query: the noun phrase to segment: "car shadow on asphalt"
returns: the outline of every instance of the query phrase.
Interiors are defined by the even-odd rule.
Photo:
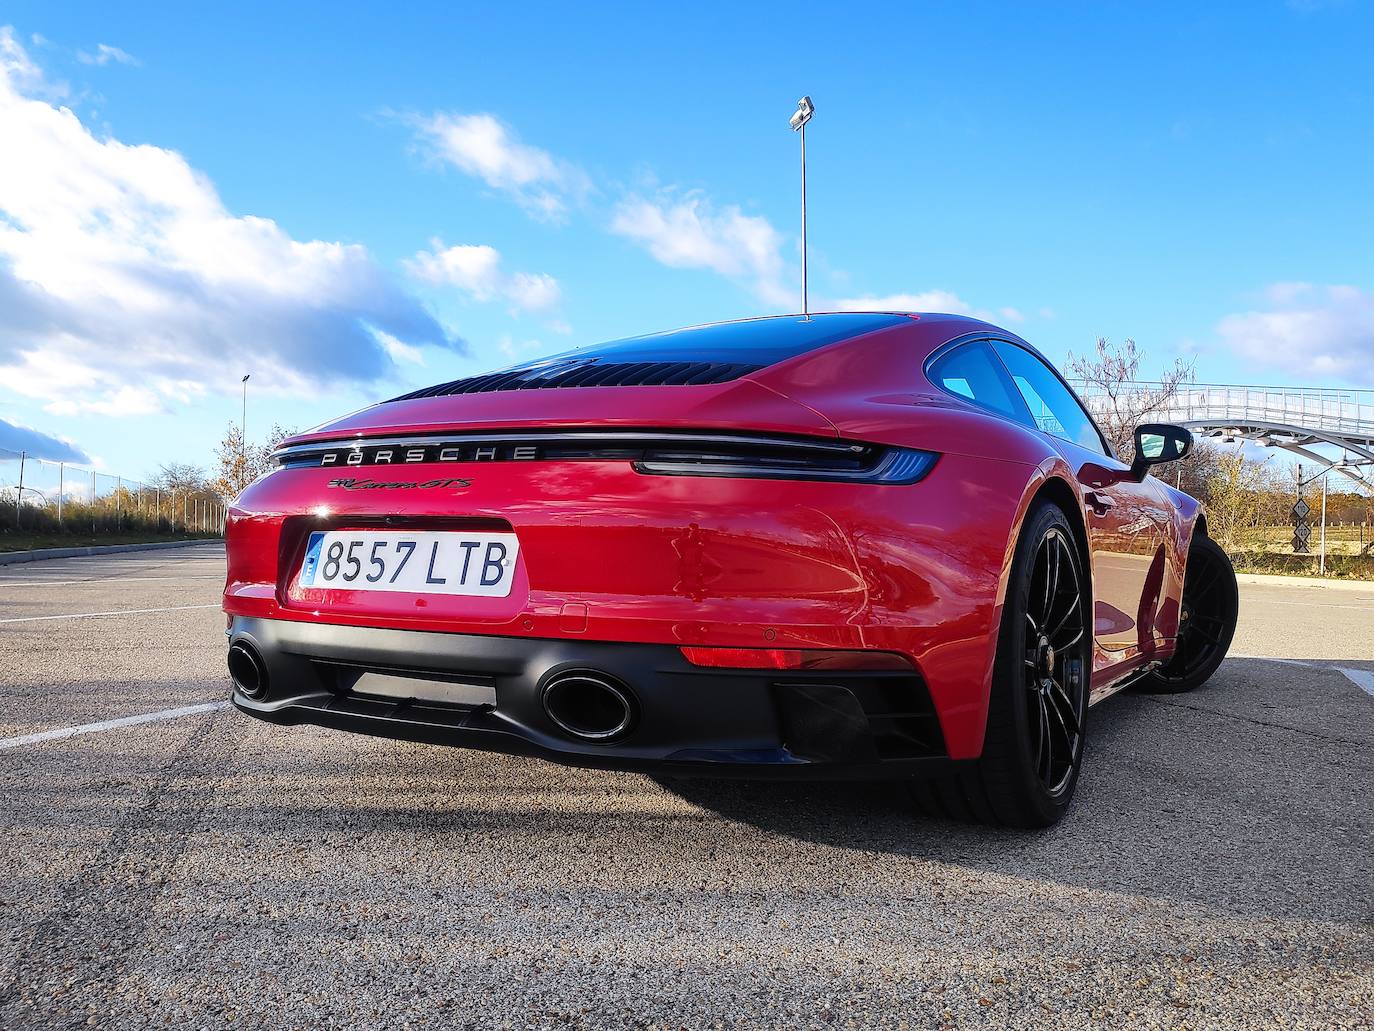
[[[1093,708],[1086,766],[1072,809],[1059,825],[1043,831],[1016,831],[917,816],[901,784],[788,784],[664,779],[661,786],[695,805],[768,832],[815,844],[916,858],[1020,878],[1175,900],[1249,916],[1374,923],[1374,818],[1367,803],[1374,790],[1374,703],[1330,670],[1309,670],[1295,683],[1290,671],[1259,659],[1231,662],[1202,690],[1183,697],[1123,693]]]
[[[538,848],[545,856],[566,855],[575,868],[588,849],[611,848],[627,868],[670,866],[726,881],[790,843],[797,863],[776,876],[843,862],[846,850],[865,855],[854,867],[871,870],[873,855],[892,859],[883,876],[913,880],[930,877],[929,864],[1022,882],[1011,890],[1032,895],[1045,884],[1158,900],[1247,918],[1321,921],[1333,926],[1374,925],[1370,885],[1374,883],[1374,701],[1335,670],[1245,659],[1229,661],[1205,688],[1185,696],[1118,695],[1091,710],[1088,755],[1073,808],[1059,825],[1043,831],[1016,831],[917,816],[901,784],[654,780],[638,775],[557,767],[541,761],[371,739],[331,731],[267,727],[227,711],[216,718],[235,745],[235,762],[248,777],[216,792],[217,826],[245,841],[348,850],[359,835],[431,849],[505,857],[506,849]],[[559,863],[545,867],[556,881]]]

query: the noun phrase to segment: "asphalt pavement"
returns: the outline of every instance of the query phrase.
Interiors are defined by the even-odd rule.
[[[948,1027],[1371,1027],[1374,1004],[1374,588],[1245,581],[1234,655],[1203,690],[1175,698],[1123,693],[1092,709],[1088,758],[1074,808],[1060,827],[1030,835],[915,817],[896,788],[657,781],[310,728],[273,728],[223,707],[222,548],[47,561],[0,569],[0,852],[8,890],[0,898],[0,1028],[99,1027],[925,1028]],[[143,723],[130,720],[184,708],[193,711]]]

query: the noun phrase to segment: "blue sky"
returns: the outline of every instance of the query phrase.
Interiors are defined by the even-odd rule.
[[[170,460],[206,463],[228,420],[239,418],[239,376],[251,371],[250,436],[273,422],[302,428],[408,388],[615,336],[796,308],[798,142],[785,123],[799,94],[811,93],[819,111],[808,130],[812,308],[900,305],[976,312],[1023,334],[1058,362],[1102,336],[1137,338],[1152,370],[1180,355],[1195,357],[1200,380],[1374,386],[1374,279],[1370,267],[1373,81],[1366,50],[1374,20],[1370,3],[822,5],[239,5],[235,7],[10,3],[0,13],[0,84],[0,421],[66,439],[107,468],[136,476]]]

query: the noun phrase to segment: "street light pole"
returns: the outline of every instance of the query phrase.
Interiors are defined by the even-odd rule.
[[[247,383],[252,374],[245,374],[242,378],[242,406],[241,429],[241,448],[246,458],[246,397]]]
[[[798,102],[797,108],[789,122],[790,128],[800,133],[801,177],[801,287],[802,315],[809,314],[808,300],[807,263],[808,254],[807,235],[805,126],[814,113],[814,106],[809,96],[803,96]]]
[[[243,394],[242,395],[241,434],[240,478],[246,477],[247,471],[247,462],[246,449],[247,445],[246,428],[246,399],[247,383],[252,374],[244,374],[241,381]]]
[[[808,287],[808,255],[806,193],[806,168],[805,123],[799,128],[801,163],[800,187],[801,207],[801,297],[803,314],[809,314]]]

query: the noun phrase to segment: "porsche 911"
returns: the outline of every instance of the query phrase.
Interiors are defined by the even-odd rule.
[[[1138,426],[1131,461],[1122,461],[1068,382],[1024,339],[979,320],[942,314],[836,313],[751,319],[636,337],[421,388],[289,439],[274,456],[274,468],[239,496],[227,519],[228,576],[224,595],[233,704],[246,714],[281,725],[302,724],[668,776],[901,779],[932,813],[1018,827],[1049,826],[1067,810],[1081,770],[1089,706],[1128,686],[1170,693],[1205,683],[1227,654],[1238,608],[1235,576],[1195,500],[1149,473],[1190,453],[1192,436],[1177,425]]]

